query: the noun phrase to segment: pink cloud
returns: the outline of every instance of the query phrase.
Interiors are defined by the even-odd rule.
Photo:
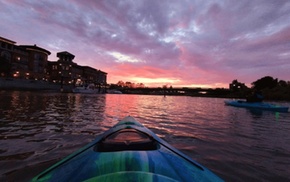
[[[15,41],[19,44],[36,44],[51,51],[50,60],[56,60],[56,53],[60,51],[68,51],[76,56],[74,61],[81,65],[88,65],[104,71],[108,73],[109,82],[115,82],[118,78],[129,79],[134,77],[151,78],[166,78],[173,80],[176,84],[185,85],[201,84],[214,86],[222,83],[226,85],[234,79],[249,83],[267,75],[277,77],[281,79],[290,80],[289,71],[289,50],[290,24],[288,19],[290,5],[289,1],[285,0],[270,2],[243,1],[239,2],[223,1],[204,1],[200,2],[192,1],[171,1],[167,2],[150,0],[146,1],[98,1],[90,0],[78,1],[74,0],[66,1],[11,1],[5,0],[0,2],[1,35]],[[110,55],[113,51],[140,61],[136,63],[124,63],[116,62],[116,58]]]

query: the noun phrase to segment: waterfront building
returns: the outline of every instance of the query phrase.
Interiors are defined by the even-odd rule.
[[[107,73],[100,70],[98,70],[97,84],[98,83],[101,85],[106,85],[107,83]]]
[[[88,66],[81,66],[73,62],[73,60],[75,56],[72,54],[66,51],[62,52],[58,52],[56,56],[60,59],[56,62],[49,61],[48,65],[49,75],[50,76],[49,80],[54,83],[71,84],[79,86],[86,85],[92,83],[96,85],[105,85],[106,83],[107,73],[104,72]]]
[[[1,66],[0,70],[1,74],[1,77],[22,78],[40,80],[46,80],[46,68],[48,55],[50,55],[50,52],[42,48],[35,45],[21,45],[17,46],[15,41],[10,40],[2,37],[0,37],[0,56]]]
[[[79,86],[83,85],[87,85],[91,83],[92,83],[99,86],[105,86],[107,83],[107,73],[100,70],[95,69],[91,67],[85,66],[81,66],[76,64],[74,65],[73,66],[73,77],[74,75],[75,84]]]
[[[92,83],[96,85],[103,86],[107,85],[107,73],[88,66],[80,66],[72,61],[76,56],[66,51],[60,52],[57,53],[58,61],[48,61],[48,57],[51,53],[47,50],[36,45],[16,45],[16,42],[6,38],[0,37],[0,76],[2,77],[20,79],[26,79],[46,81],[66,85],[86,85]]]
[[[73,64],[76,64],[71,60],[73,60],[75,56],[72,54],[66,51],[62,52],[58,52],[57,54],[58,59],[59,58],[57,62],[49,62],[48,68],[50,77],[49,80],[55,83],[68,84],[73,84],[74,82],[72,75],[72,68]]]
[[[52,54],[47,50],[37,46],[38,45],[20,45],[17,50],[19,50],[18,54],[19,56],[21,52],[23,55],[28,54],[27,56],[28,57],[23,59],[20,57],[16,57],[16,58],[15,62],[19,61],[23,63],[23,64],[27,64],[28,70],[28,71],[26,74],[27,78],[37,80],[48,81],[47,74],[47,63],[48,55]]]
[[[11,66],[11,71],[10,71],[13,77],[13,78],[17,78],[28,79],[32,76],[34,76],[30,73],[29,68],[29,53],[26,51],[27,50],[18,46],[14,46],[13,59],[12,57]]]
[[[72,79],[74,80],[74,84],[77,86],[81,86],[85,84],[84,81],[83,74],[83,70],[82,66],[78,65],[75,62],[72,66]]]
[[[93,68],[87,66],[83,66],[83,72],[84,70],[83,75],[84,81],[87,83],[95,83],[97,81],[98,75],[97,70]]]
[[[1,63],[0,69],[0,73],[1,77],[10,77],[11,65],[13,55],[14,45],[17,43],[13,41],[2,37],[0,37],[0,65]]]

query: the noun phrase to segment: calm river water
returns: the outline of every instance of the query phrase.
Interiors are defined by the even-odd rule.
[[[262,112],[228,106],[224,106],[224,99],[216,98],[180,97],[170,96],[116,95],[90,95],[11,91],[0,91],[0,169],[1,181],[26,181],[47,167],[91,141],[99,134],[113,126],[119,120],[128,115],[132,116],[159,136],[187,155],[210,169],[227,181],[290,181],[290,113],[278,113],[267,111]],[[283,102],[277,104],[290,106],[289,102]]]

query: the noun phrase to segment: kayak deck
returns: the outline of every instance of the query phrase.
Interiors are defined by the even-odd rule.
[[[206,168],[191,159],[161,139],[150,130],[138,122],[133,118],[129,116],[118,123],[112,128],[96,138],[93,142],[62,160],[35,177],[32,181],[222,181],[220,178]]]

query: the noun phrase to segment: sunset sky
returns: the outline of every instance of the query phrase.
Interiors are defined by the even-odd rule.
[[[67,51],[75,55],[74,62],[80,65],[87,65],[108,73],[107,83],[116,83],[121,80],[137,83],[143,83],[147,86],[154,86],[171,85],[175,87],[210,87],[214,88],[227,87],[230,82],[235,79],[248,85],[254,81],[265,76],[271,76],[280,80],[290,81],[290,0],[213,0],[209,1],[199,0],[0,0],[0,36],[15,41],[17,45],[36,45],[52,52],[49,61],[57,61],[56,52]]]

